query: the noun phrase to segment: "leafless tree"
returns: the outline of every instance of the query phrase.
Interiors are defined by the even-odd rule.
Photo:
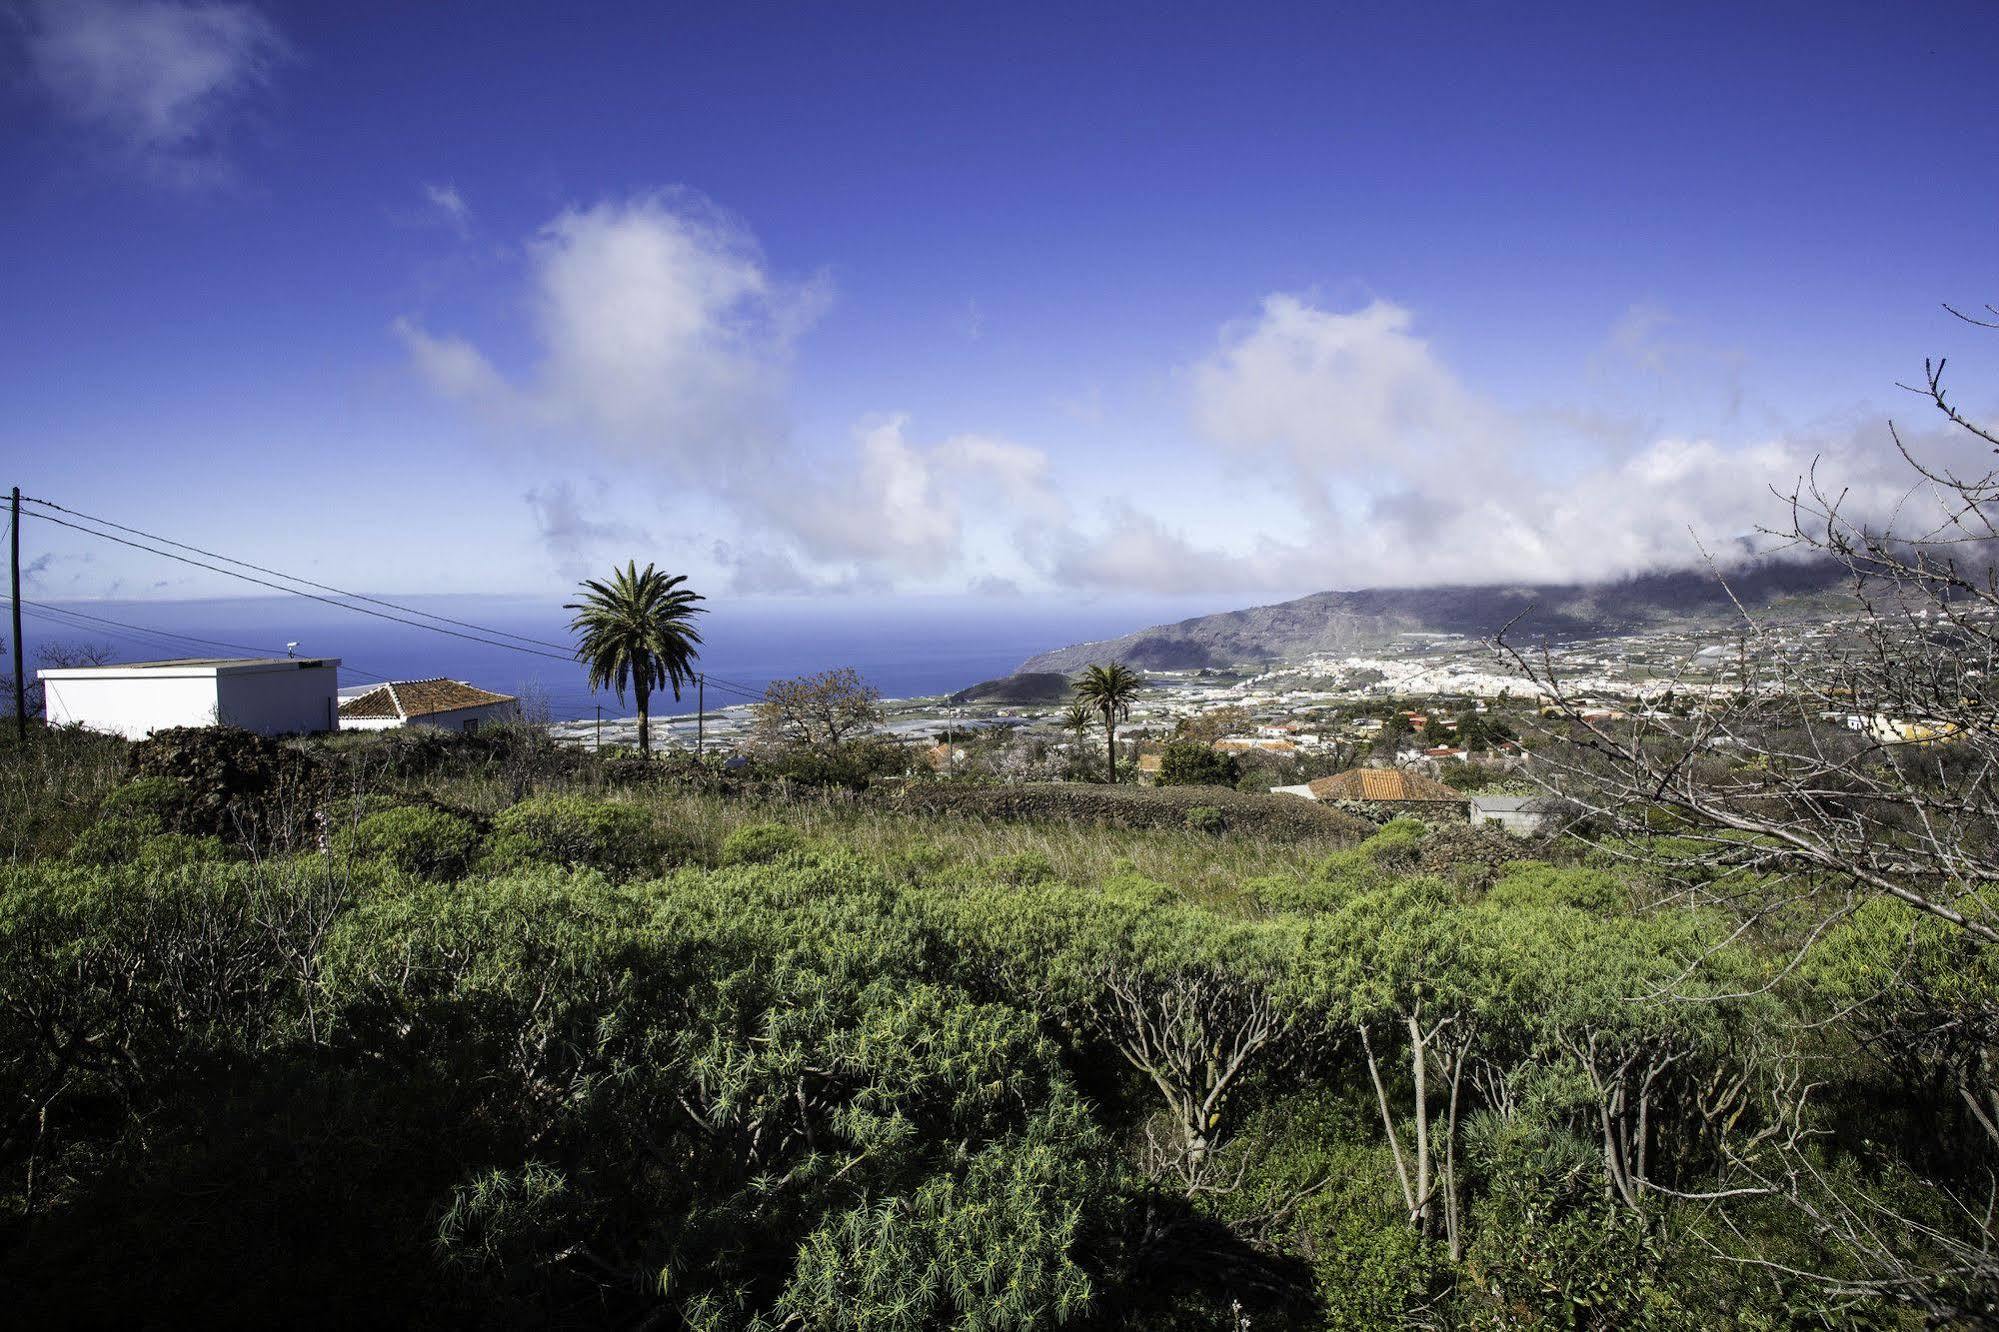
[[[1848,494],[1813,472],[1778,494],[1788,507],[1788,526],[1766,532],[1793,556],[1836,563],[1851,602],[1817,625],[1770,619],[1738,603],[1741,631],[1728,660],[1673,682],[1688,716],[1605,717],[1571,687],[1546,650],[1533,653],[1501,636],[1500,649],[1541,688],[1553,719],[1536,758],[1543,782],[1610,829],[1644,835],[1670,829],[1709,883],[1793,884],[1824,908],[1827,921],[1883,894],[1990,943],[1999,942],[1999,674],[1999,464],[1969,475],[1922,459],[1891,424],[1892,442],[1911,470],[1910,491],[1887,517],[1853,512]],[[1934,361],[1914,391],[1984,450],[1999,452],[1999,435],[1962,415],[1946,393],[1943,361]]]
[[[870,735],[880,727],[884,718],[879,693],[852,668],[840,668],[819,674],[772,682],[752,711],[756,743],[763,749],[812,748],[835,748],[845,741]]]
[[[1778,944],[1779,982],[1827,932],[1868,902],[1890,898],[1957,933],[1975,954],[1999,941],[1999,553],[1999,433],[1957,409],[1937,359],[1909,389],[1942,417],[1945,436],[1984,460],[1968,470],[1941,464],[1891,424],[1890,441],[1909,471],[1909,489],[1889,513],[1870,512],[1815,468],[1778,494],[1789,521],[1768,531],[1786,557],[1831,562],[1851,598],[1815,624],[1753,611],[1738,598],[1739,633],[1729,652],[1671,682],[1679,706],[1626,716],[1583,696],[1546,648],[1532,652],[1500,635],[1499,649],[1540,688],[1547,718],[1535,754],[1535,775],[1589,829],[1665,874],[1687,901],[1728,908],[1732,931]],[[1948,1322],[1991,1322],[1999,1285],[1999,1047],[1988,996],[1969,983],[1952,989],[1958,1009],[1929,1015],[1950,1038],[1956,1087],[1971,1110],[1970,1128],[1943,1153],[1958,1163],[1949,1180],[1926,1179],[1898,1160],[1868,1157],[1868,1144],[1842,1144],[1869,1162],[1861,1176],[1828,1166],[1826,1127],[1808,1065],[1796,1054],[1768,1059],[1743,1083],[1769,1104],[1726,1121],[1756,1129],[1719,1138],[1722,1181],[1697,1199],[1707,1207],[1716,1252],[1782,1280],[1809,1280],[1861,1302],[1887,1300]],[[1838,1259],[1837,1271],[1777,1266],[1736,1228],[1741,1200],[1788,1206]],[[1903,1025],[1884,1040],[1914,1051],[1926,1033]],[[1999,323],[1952,312],[1977,327],[1999,330]]]

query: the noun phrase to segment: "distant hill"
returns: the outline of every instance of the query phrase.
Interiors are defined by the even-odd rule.
[[[1058,672],[1023,672],[1001,678],[984,681],[950,695],[948,702],[960,705],[974,703],[1028,704],[1043,704],[1063,701],[1070,693],[1069,677]]]
[[[1727,589],[1708,570],[1655,573],[1603,584],[1451,586],[1324,592],[1282,603],[1211,615],[1144,629],[1111,640],[1067,646],[1039,654],[1023,664],[1019,672],[1068,675],[1089,664],[1117,660],[1143,669],[1187,669],[1280,661],[1312,655],[1363,653],[1403,633],[1424,632],[1490,637],[1518,617],[1512,637],[1522,640],[1579,641],[1702,621],[1719,623],[1738,616],[1729,591],[1750,609],[1829,604],[1844,597],[1844,570],[1834,563],[1771,560],[1730,571]]]

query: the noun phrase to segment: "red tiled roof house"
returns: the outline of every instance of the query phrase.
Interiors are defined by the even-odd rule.
[[[376,730],[410,726],[424,726],[448,731],[471,732],[485,726],[519,719],[519,701],[513,696],[490,692],[457,680],[439,679],[388,682],[341,702],[338,727],[343,730]]]

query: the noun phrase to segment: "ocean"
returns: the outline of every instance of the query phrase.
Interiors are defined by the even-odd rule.
[[[609,692],[590,693],[581,666],[561,654],[572,638],[560,602],[488,596],[411,596],[385,598],[421,611],[553,645],[527,652],[477,639],[481,630],[443,626],[470,637],[454,637],[299,598],[271,597],[198,600],[65,602],[25,606],[24,637],[30,671],[46,645],[88,643],[112,647],[114,662],[189,656],[284,654],[290,642],[299,656],[340,657],[342,688],[385,680],[445,676],[506,693],[529,691],[545,700],[555,721],[628,713]],[[711,680],[707,703],[710,710],[749,700],[771,681],[838,667],[853,667],[888,699],[945,693],[1011,672],[1034,653],[1227,607],[1180,597],[1046,605],[1023,599],[861,598],[716,600],[698,623],[704,638],[699,667]],[[681,700],[654,698],[657,716],[693,711],[692,690]]]

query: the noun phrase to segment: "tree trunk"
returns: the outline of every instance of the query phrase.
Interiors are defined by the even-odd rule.
[[[1107,779],[1108,783],[1115,785],[1117,781],[1116,771],[1115,722],[1111,715],[1107,710],[1106,715],[1107,745]]]
[[[649,691],[642,687],[636,687],[635,692],[637,705],[638,733],[638,743],[642,755],[650,755],[649,710]]]
[[[1411,1183],[1391,1108],[1380,1074],[1379,1065],[1372,1047],[1368,1028],[1365,1022],[1357,1025],[1395,1167],[1412,1225],[1418,1213],[1417,1199]]]
[[[1415,1104],[1415,1150],[1417,1166],[1416,1197],[1416,1210],[1411,1219],[1421,1235],[1428,1239],[1433,1230],[1430,1198],[1432,1170],[1432,1156],[1430,1144],[1427,1099],[1427,1042],[1421,1026],[1420,1003],[1416,1012],[1406,1019],[1412,1045],[1412,1069]]]

